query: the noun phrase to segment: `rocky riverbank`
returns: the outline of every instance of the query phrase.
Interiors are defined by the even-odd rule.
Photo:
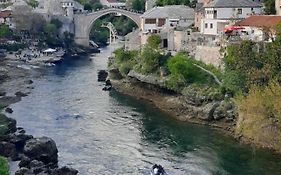
[[[16,126],[16,120],[7,117],[3,114],[0,114],[0,155],[8,158],[13,161],[19,161],[19,170],[15,173],[16,175],[35,174],[58,175],[74,175],[78,174],[78,171],[68,167],[58,167],[58,152],[56,144],[52,139],[47,137],[35,138],[31,135],[26,134],[24,129]],[[28,95],[34,87],[32,78],[35,76],[40,76],[40,67],[34,67],[31,65],[25,64],[18,60],[6,58],[0,58],[0,113],[2,109],[7,113],[12,113],[13,109],[8,106],[19,101],[24,97]]]
[[[177,119],[183,121],[211,126],[212,127],[217,128],[237,139],[237,140],[246,144],[252,144],[258,147],[270,149],[272,151],[280,153],[279,147],[274,147],[270,144],[262,142],[258,142],[241,134],[237,134],[237,127],[236,125],[239,118],[237,112],[235,103],[231,99],[225,100],[225,98],[215,97],[210,93],[208,91],[208,86],[203,92],[199,92],[191,86],[186,88],[183,94],[174,93],[166,89],[161,86],[161,81],[151,77],[129,72],[127,76],[123,77],[119,72],[118,69],[113,69],[109,71],[109,75],[113,88],[118,91],[125,94],[138,98],[147,100],[160,109],[166,112]]]
[[[191,86],[186,89],[184,94],[179,94],[164,88],[160,84],[156,83],[151,83],[152,79],[147,77],[142,78],[142,76],[135,73],[129,73],[127,77],[123,78],[116,69],[109,71],[109,74],[112,85],[114,89],[125,94],[150,101],[157,107],[162,110],[179,120],[184,121],[212,126],[216,128],[221,128],[229,133],[234,134],[234,130],[236,118],[235,107],[233,102],[229,100],[230,101],[223,100],[223,98],[217,97],[211,92],[208,92],[208,87],[202,90],[205,92],[199,92]],[[160,81],[153,81],[156,82],[162,82]]]

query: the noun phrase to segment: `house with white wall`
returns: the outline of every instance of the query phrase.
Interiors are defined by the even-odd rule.
[[[277,15],[254,15],[247,18],[236,23],[235,22],[235,26],[237,26],[241,27],[241,29],[237,31],[237,32],[242,40],[252,40],[257,42],[264,41],[269,41],[269,42],[275,39],[275,26],[279,23],[281,22],[281,16]]]
[[[259,3],[259,0],[252,1],[254,0],[214,0],[205,5],[204,8],[204,17],[201,21],[201,30],[200,32],[205,35],[209,35],[213,37],[214,38],[222,33],[226,25],[232,24],[239,20],[244,19],[249,16],[254,15],[262,14],[262,5],[260,1]]]
[[[163,42],[162,43],[163,47],[168,49],[169,50],[175,50],[174,47],[174,37],[176,36],[174,32],[177,31],[174,29],[186,29],[191,26],[194,22],[194,11],[192,8],[182,5],[171,5],[169,6],[159,7],[155,7],[151,9],[144,13],[141,17],[141,44],[145,44],[147,40],[148,37],[153,34],[158,34],[160,35]],[[186,30],[182,30],[180,31],[184,31]]]
[[[12,22],[12,11],[10,10],[4,10],[0,11],[0,24],[5,24],[10,28],[14,28],[14,26]]]

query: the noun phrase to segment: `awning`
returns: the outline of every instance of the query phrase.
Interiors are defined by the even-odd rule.
[[[232,32],[234,30],[241,30],[246,28],[239,26],[229,25],[231,26],[227,26],[224,28],[224,32],[228,33],[226,32]]]
[[[49,48],[43,51],[45,53],[51,53],[56,52],[56,50],[51,48]]]

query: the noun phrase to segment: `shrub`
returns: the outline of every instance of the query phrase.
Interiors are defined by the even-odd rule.
[[[236,98],[236,103],[238,107],[239,116],[237,124],[236,133],[241,134],[247,137],[252,139],[257,142],[265,144],[266,146],[278,148],[281,151],[281,101],[280,103],[281,95],[281,85],[275,80],[271,80],[268,85],[264,87],[255,85],[251,86],[248,96],[238,95]]]
[[[194,84],[201,85],[206,84],[211,85],[215,84],[214,82],[214,78],[209,74],[204,71],[197,66],[201,64],[203,68],[203,63],[197,61],[193,59],[182,53],[178,53],[176,56],[172,57],[167,61],[167,65],[166,65],[170,73],[168,80],[166,83],[167,87],[172,89],[176,91],[180,91],[183,87],[188,85],[190,84]]]
[[[9,175],[8,168],[7,160],[4,158],[0,156],[0,174],[3,175]]]

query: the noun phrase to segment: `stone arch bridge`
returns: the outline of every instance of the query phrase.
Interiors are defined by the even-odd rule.
[[[99,18],[105,15],[114,13],[121,14],[128,17],[129,18],[135,22],[138,25],[139,29],[141,25],[141,20],[140,16],[143,14],[134,12],[119,8],[107,8],[105,9],[104,9],[90,13],[76,14],[74,17],[75,37],[75,42],[80,45],[87,46],[89,46],[89,36],[93,23]]]

